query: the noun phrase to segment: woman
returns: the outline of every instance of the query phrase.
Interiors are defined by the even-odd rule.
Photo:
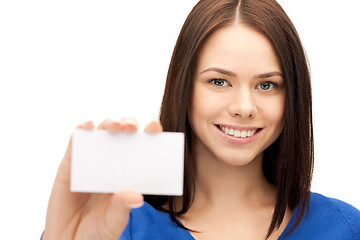
[[[127,239],[360,239],[360,212],[348,204],[310,192],[313,163],[313,139],[310,78],[306,60],[299,38],[293,25],[280,6],[274,0],[202,0],[194,7],[183,27],[174,50],[168,74],[159,122],[151,122],[144,131],[153,132],[166,131],[185,132],[185,162],[184,195],[180,197],[164,196],[144,196],[145,204],[140,194],[128,191],[111,195],[69,193],[70,146],[60,166],[50,199],[45,231],[42,239]],[[120,121],[105,120],[98,128],[114,132],[123,131],[133,132],[137,130],[136,120],[127,118]],[[94,128],[93,123],[89,122],[78,127],[87,129]],[[128,222],[130,208],[138,208],[132,210]]]

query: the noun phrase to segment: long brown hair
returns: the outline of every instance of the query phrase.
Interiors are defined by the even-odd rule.
[[[190,208],[193,201],[195,188],[194,183],[195,167],[194,160],[191,156],[192,151],[191,138],[192,132],[188,118],[188,109],[192,88],[192,81],[199,52],[210,35],[219,29],[239,21],[264,34],[272,43],[281,64],[285,85],[285,105],[283,130],[278,139],[264,152],[263,165],[263,172],[268,181],[277,187],[277,198],[272,220],[268,231],[267,238],[277,228],[281,225],[288,205],[293,211],[298,205],[297,215],[292,230],[297,226],[306,213],[310,196],[310,188],[313,169],[313,141],[312,108],[310,76],[305,53],[296,30],[291,21],[278,3],[274,0],[200,0],[193,9],[186,20],[180,33],[174,50],[169,68],[160,114],[160,120],[165,131],[180,132],[185,132],[185,161],[184,190],[182,200],[182,209],[175,209],[174,196],[145,196],[145,200],[157,209],[165,203],[169,203],[169,213],[173,221],[184,228],[176,218],[183,214]]]

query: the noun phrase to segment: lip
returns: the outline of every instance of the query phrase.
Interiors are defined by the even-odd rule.
[[[245,127],[226,125],[221,124],[217,124],[215,125],[214,125],[216,129],[219,133],[222,138],[227,142],[233,144],[239,145],[243,145],[248,144],[254,141],[261,132],[263,129],[264,128],[253,127],[243,126]],[[219,127],[220,126],[236,129],[241,130],[252,130],[257,129],[257,130],[253,136],[244,138],[236,137],[232,136],[224,133]]]
[[[234,129],[236,130],[240,130],[240,131],[244,130],[248,131],[251,130],[249,131],[254,130],[261,129],[260,127],[246,126],[237,126],[233,125],[219,124],[215,124],[216,127],[221,126]]]

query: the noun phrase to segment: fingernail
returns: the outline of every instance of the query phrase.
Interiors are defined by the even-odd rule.
[[[143,206],[144,202],[142,200],[140,203],[136,204],[128,204],[127,206],[130,208],[139,208]]]
[[[133,118],[127,117],[125,117],[120,120],[120,121],[124,123],[135,124],[137,124],[137,120]]]
[[[136,130],[136,127],[131,125],[127,125],[124,127],[124,131],[134,132],[132,131]]]
[[[89,126],[93,126],[93,122],[91,120],[84,123],[86,124],[84,125]]]

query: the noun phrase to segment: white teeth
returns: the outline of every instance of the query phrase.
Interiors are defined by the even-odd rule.
[[[244,130],[242,131],[241,132],[241,137],[243,138],[247,136],[247,132],[248,131]]]
[[[234,129],[226,127],[220,126],[220,128],[225,134],[230,135],[236,137],[244,138],[253,136],[257,130],[244,130]]]
[[[230,128],[228,134],[228,135],[232,135],[233,136],[234,135],[234,131],[236,130]]]

